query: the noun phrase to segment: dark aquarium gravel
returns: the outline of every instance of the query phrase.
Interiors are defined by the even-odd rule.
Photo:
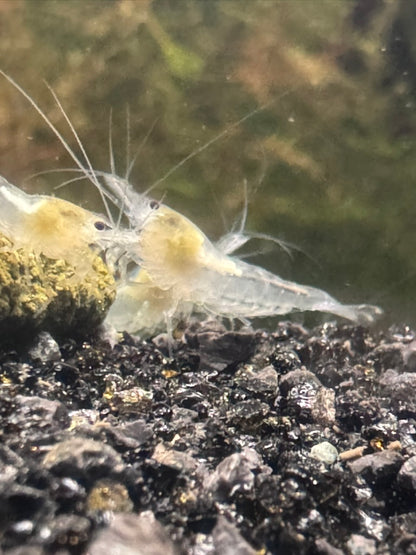
[[[7,554],[36,555],[43,553],[109,555],[230,554],[416,554],[416,339],[414,331],[404,326],[381,332],[354,326],[329,323],[311,330],[294,323],[280,323],[273,333],[253,330],[228,331],[216,322],[191,323],[175,344],[171,359],[164,334],[146,342],[127,335],[113,345],[98,336],[83,341],[68,339],[58,343],[43,331],[30,346],[18,349],[3,348],[0,355],[0,512],[1,550]]]

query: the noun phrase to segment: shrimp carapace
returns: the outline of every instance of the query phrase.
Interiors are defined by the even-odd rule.
[[[44,195],[28,194],[8,182],[0,176],[0,231],[11,240],[15,248],[23,247],[51,258],[64,260],[76,267],[84,267],[90,259],[91,248],[103,248],[109,242],[111,226],[105,217],[97,215],[70,202],[51,196]]]

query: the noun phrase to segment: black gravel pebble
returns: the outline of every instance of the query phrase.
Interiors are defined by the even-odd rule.
[[[416,346],[415,333],[404,326],[377,333],[355,326],[329,323],[310,331],[294,323],[279,323],[274,332],[228,331],[215,322],[203,324],[192,322],[174,347],[171,360],[164,335],[145,342],[127,335],[113,347],[97,336],[81,342],[71,339],[58,342],[49,334],[42,332],[28,349],[0,351],[0,546],[3,553],[16,555],[71,554],[181,555],[285,554],[359,555],[416,554]]]

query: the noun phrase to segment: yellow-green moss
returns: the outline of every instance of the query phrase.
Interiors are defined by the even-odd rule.
[[[107,479],[97,481],[89,493],[86,504],[89,511],[102,511],[125,512],[130,512],[133,508],[133,504],[126,488],[123,484]]]
[[[0,233],[0,329],[3,334],[11,334],[20,330],[35,330],[44,329],[60,334],[73,331],[80,332],[89,331],[101,323],[115,297],[115,285],[113,277],[100,257],[91,252],[91,270],[80,274],[67,261],[54,259],[20,248],[14,250],[12,242]],[[9,340],[7,336],[2,338]]]

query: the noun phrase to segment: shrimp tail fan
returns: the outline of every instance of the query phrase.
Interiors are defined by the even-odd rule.
[[[358,305],[345,305],[344,308],[347,309],[350,314],[347,318],[358,323],[358,324],[367,325],[372,323],[383,314],[383,310],[379,307],[373,305],[362,304]]]

